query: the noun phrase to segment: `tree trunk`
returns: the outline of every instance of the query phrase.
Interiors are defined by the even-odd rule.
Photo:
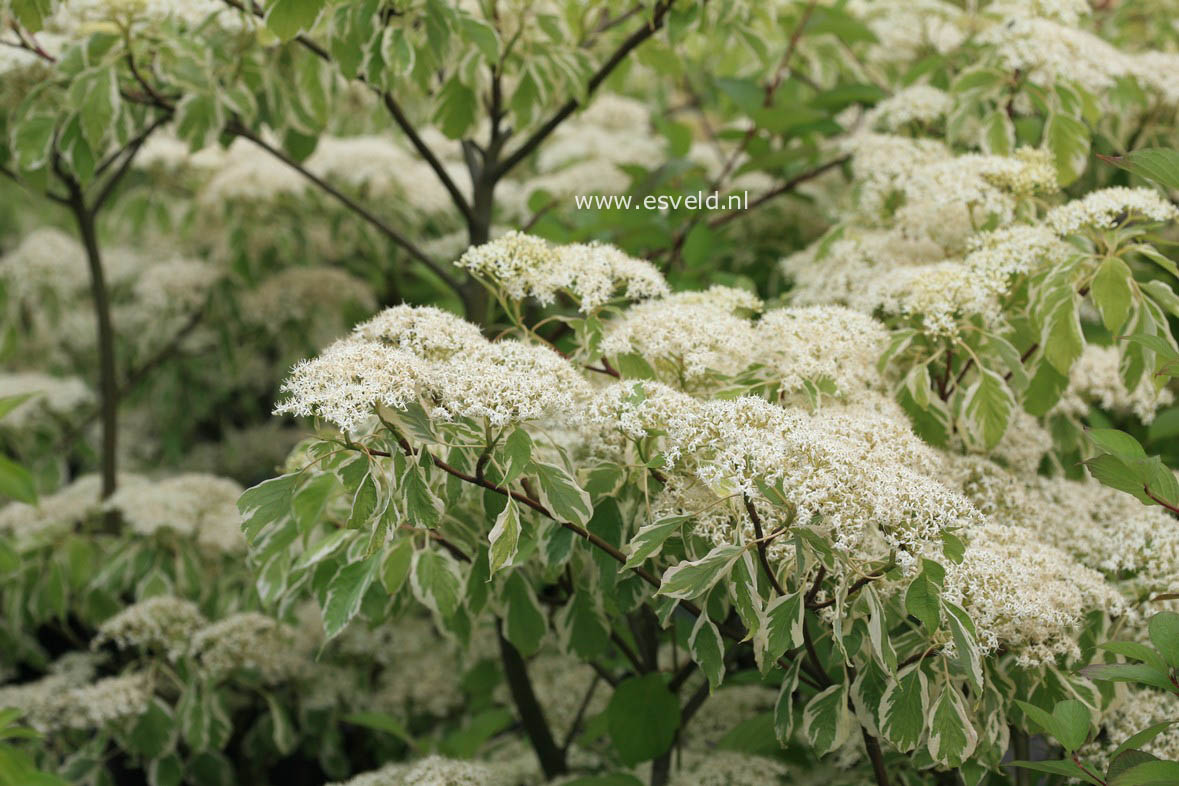
[[[117,481],[118,397],[115,356],[115,341],[108,290],[98,241],[95,214],[86,207],[80,188],[71,184],[71,205],[86,253],[89,269],[92,296],[97,328],[97,345],[99,357],[99,382],[101,402],[100,415],[102,434],[101,460],[102,492],[103,500],[115,492]]]

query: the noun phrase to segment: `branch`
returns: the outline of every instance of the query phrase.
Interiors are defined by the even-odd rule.
[[[497,622],[497,634],[505,676],[522,724],[536,754],[546,779],[550,780],[567,772],[565,751],[556,744],[528,675],[526,665],[520,653],[502,633],[502,624]]]
[[[171,118],[171,114],[167,113],[158,117],[145,129],[120,150],[115,153],[104,163],[99,171],[108,167],[121,155],[123,159],[117,170],[110,175],[99,191],[95,198],[91,209],[96,212],[100,209],[129,170],[131,165],[142,146],[150,135]]]
[[[879,742],[865,727],[861,725],[861,730],[869,758],[871,762],[875,779],[878,786],[889,786],[889,781],[886,767],[885,766],[883,755]]]
[[[632,51],[650,38],[663,26],[666,16],[675,0],[659,0],[655,5],[651,21],[632,33],[593,75],[587,83],[586,96],[592,95],[597,89],[626,58]],[[582,105],[574,97],[560,107],[551,118],[529,136],[517,149],[501,162],[492,174],[494,180],[498,180],[534,152],[548,136]]]
[[[728,223],[740,215],[754,209],[779,196],[794,190],[797,186],[816,178],[829,171],[842,165],[850,159],[850,155],[844,155],[816,167],[791,178],[772,190],[761,195],[748,204],[744,210],[736,210],[725,213],[710,220],[709,227],[715,229]]]
[[[595,673],[594,679],[591,682],[589,687],[584,695],[561,747],[562,753],[567,753],[581,724],[581,722],[588,708],[595,691],[599,683],[604,678],[599,674]]]
[[[792,177],[770,191],[757,197],[746,205],[744,209],[728,211],[712,218],[708,223],[709,227],[715,229],[725,225],[742,215],[768,202],[777,197],[792,191],[800,185],[818,177],[830,170],[840,166],[850,160],[850,155],[843,155]],[[689,233],[698,223],[697,217],[676,233],[671,245],[656,250],[645,255],[648,260],[656,260],[669,253],[675,257],[683,246]]]
[[[1143,488],[1145,495],[1158,504],[1174,514],[1179,515],[1179,507],[1171,504],[1160,498],[1150,491],[1149,486],[1144,485]]]
[[[541,502],[526,494],[522,494],[508,488],[498,486],[485,479],[481,480],[452,466],[438,457],[431,455],[431,461],[437,468],[459,479],[511,498],[543,515],[576,534],[611,556],[614,560],[623,565],[628,561],[626,555],[596,534],[571,522],[563,521],[547,509]],[[722,621],[716,625],[720,633],[733,641],[742,642],[748,638],[746,632],[740,625],[734,627]],[[641,566],[630,568],[650,585],[658,588],[661,583],[659,579]],[[694,617],[699,617],[706,612],[690,601],[680,600],[678,605]],[[397,444],[410,457],[416,455],[412,446],[404,437],[397,435]],[[391,457],[390,452],[362,447],[371,456]],[[777,661],[784,670],[790,668],[785,656]]]
[[[757,542],[757,549],[761,565],[770,583],[778,594],[784,596],[788,594],[783,588],[771,567],[768,558],[768,548],[765,540],[760,517],[749,495],[743,495],[745,508],[752,522]]]
[[[381,89],[369,82],[362,74],[356,79],[380,96],[388,112],[419,154],[428,164],[442,183],[465,220],[469,222],[471,218],[471,207],[437,157],[416,131],[400,106],[391,93]],[[334,60],[328,51],[307,36],[300,34],[294,39],[301,45],[317,57],[328,63],[334,64]],[[228,5],[240,11],[264,19],[264,13],[256,8],[250,9],[238,0],[222,0]]]
[[[279,149],[269,144],[239,122],[234,121],[227,125],[227,131],[250,141],[295,170],[362,218],[396,244],[400,246],[429,269],[455,291],[459,292],[461,287],[460,283],[440,265],[428,256],[406,236],[383,221],[377,216],[329,183],[313,173]]]

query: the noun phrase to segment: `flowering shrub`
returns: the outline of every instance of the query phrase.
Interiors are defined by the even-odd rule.
[[[1175,240],[1179,47],[1171,2],[790,0],[768,3],[377,0],[0,0],[0,196],[0,357],[0,784],[632,784],[1160,784],[1177,782],[1179,514]],[[656,198],[654,212],[577,199],[587,194]],[[741,210],[688,203],[683,194],[744,193]]]

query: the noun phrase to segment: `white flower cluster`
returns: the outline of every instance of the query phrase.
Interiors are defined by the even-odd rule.
[[[942,0],[853,0],[846,5],[848,11],[865,22],[879,41],[868,50],[869,61],[876,63],[912,63],[931,50],[943,55],[959,47],[966,38],[965,15],[961,7]]]
[[[518,786],[519,781],[492,763],[451,759],[436,755],[431,755],[416,761],[407,763],[391,763],[377,770],[359,775],[347,781],[328,786]]]
[[[926,125],[937,121],[948,113],[952,105],[952,98],[944,91],[929,85],[917,84],[899,91],[879,103],[870,111],[865,119],[865,123],[882,131],[894,132],[912,123]]]
[[[4,283],[9,297],[16,303],[43,307],[48,303],[65,304],[89,292],[89,271],[84,249],[74,237],[56,228],[40,227],[28,233],[15,248],[0,258],[0,278]],[[139,256],[122,249],[114,249],[104,256],[104,270],[109,285],[113,287],[134,279],[146,262]]]
[[[422,401],[432,417],[448,420],[459,418],[485,418],[495,426],[541,418],[550,411],[575,408],[575,402],[584,397],[588,385],[581,375],[552,349],[511,340],[487,342],[473,325],[437,309],[397,306],[356,327],[354,336],[336,342],[315,359],[298,364],[282,389],[290,396],[279,404],[275,413],[322,417],[348,432],[362,426],[380,405],[400,410],[411,402]],[[420,330],[416,326],[420,318],[425,320]]]
[[[758,481],[780,485],[787,500],[796,507],[798,522],[812,522],[841,550],[877,558],[891,546],[912,549],[949,527],[963,527],[979,518],[971,503],[936,479],[941,465],[934,451],[919,440],[895,405],[882,401],[879,406],[826,407],[813,414],[801,409],[780,407],[755,397],[701,401],[658,383],[619,383],[602,391],[590,417],[601,427],[613,428],[635,440],[661,433],[661,450],[679,470],[694,475],[721,497],[736,493],[759,497]],[[740,539],[740,533],[728,533],[718,541]]]
[[[198,473],[185,473],[154,482],[145,481],[123,485],[104,503],[107,510],[117,510],[131,530],[142,535],[151,535],[162,530],[169,530],[179,535],[194,537],[199,544],[213,551],[238,552],[244,549],[245,542],[240,530],[240,517],[236,502],[244,489],[236,481],[218,476]]]
[[[376,298],[370,286],[362,280],[336,267],[313,266],[287,268],[266,278],[260,285],[246,294],[242,300],[242,316],[252,325],[278,336],[295,328],[308,346],[321,347],[348,330],[344,321],[351,311],[367,314],[376,310]]]
[[[0,373],[0,399],[28,394],[29,398],[0,418],[0,429],[22,430],[35,426],[66,422],[80,409],[92,406],[95,402],[95,396],[84,382],[76,377],[57,377],[35,372],[17,372],[13,373]]]
[[[1117,348],[1088,344],[1070,370],[1068,387],[1051,413],[1080,418],[1087,414],[1093,405],[1097,405],[1109,412],[1124,415],[1134,415],[1144,423],[1150,423],[1158,410],[1174,402],[1174,393],[1167,388],[1156,389],[1150,376],[1145,374],[1133,391],[1127,389],[1120,371],[1120,356]]]
[[[1045,223],[1062,236],[1072,235],[1088,229],[1099,230],[1110,229],[1133,222],[1167,222],[1179,218],[1179,210],[1155,189],[1143,188],[1112,187],[1092,192],[1083,197],[1055,208],[1045,216]]]
[[[151,676],[144,672],[133,672],[92,681],[96,663],[84,655],[80,659],[76,655],[64,657],[56,663],[48,675],[32,682],[0,687],[0,706],[20,708],[30,726],[43,733],[69,729],[99,730],[110,724],[136,717],[144,712],[152,698],[154,688]]]
[[[646,261],[633,258],[612,246],[596,243],[553,246],[543,239],[513,231],[500,238],[468,249],[455,264],[502,289],[512,299],[521,300],[531,296],[545,305],[554,302],[560,292],[569,295],[586,314],[595,311],[614,299],[623,296],[633,301],[667,295],[667,284],[655,266]]]
[[[669,786],[768,786],[795,783],[791,778],[791,772],[787,765],[778,759],[725,750],[689,751],[684,752],[678,768],[669,781]]]
[[[17,545],[22,546],[52,538],[71,529],[100,509],[101,477],[95,474],[82,476],[53,493],[41,496],[35,505],[13,502],[0,509],[0,532],[12,537]],[[118,479],[121,484],[141,482],[137,476],[120,475]]]
[[[265,684],[273,684],[304,675],[312,664],[298,631],[265,615],[255,612],[241,612],[218,620],[196,632],[191,639],[191,651],[196,657],[201,668],[212,675],[223,676],[241,669],[256,672]]]
[[[1175,695],[1156,689],[1135,686],[1126,688],[1100,720],[1105,732],[1104,738],[1090,746],[1098,756],[1108,761],[1115,749],[1132,736],[1161,723],[1173,721],[1175,716]],[[1179,726],[1173,724],[1148,741],[1134,747],[1156,757],[1170,761],[1179,760]]]
[[[460,683],[454,677],[463,670],[449,645],[443,640],[429,618],[408,616],[371,630],[357,621],[343,631],[335,645],[343,658],[357,658],[361,662],[375,660],[382,668],[370,691],[360,698],[364,708],[408,719],[423,716],[444,717],[462,704],[464,698]],[[404,663],[415,663],[412,671],[404,668]]]
[[[163,651],[170,659],[176,659],[186,650],[193,634],[206,625],[206,621],[195,604],[183,599],[161,594],[132,604],[102,623],[92,644],[95,649],[106,642],[111,642],[120,648],[139,648]]]
[[[717,286],[703,293],[693,292],[679,293],[633,306],[620,318],[609,324],[601,345],[602,352],[610,357],[635,352],[652,363],[660,380],[688,388],[703,384],[716,373],[732,375],[748,365],[748,354],[754,343],[753,327],[749,321],[733,312],[760,306],[760,301],[744,290]]]
[[[888,343],[889,335],[881,322],[859,312],[835,306],[776,309],[766,312],[754,327],[755,359],[784,391],[799,391],[807,383],[816,384],[823,380],[832,383],[837,395],[849,397],[865,390],[883,391],[883,382],[876,370],[876,362]]]
[[[980,643],[985,651],[995,651],[1001,646],[1012,652],[1022,666],[1053,662],[1058,656],[1077,657],[1081,653],[1074,637],[1085,612],[1099,609],[1115,615],[1124,612],[1124,601],[1097,571],[1085,568],[1060,549],[1045,544],[1040,533],[1026,527],[987,523],[966,531],[967,547],[962,564],[947,564],[943,597],[963,607],[974,622]]]
[[[1037,225],[1016,225],[971,237],[968,242],[969,251],[962,260],[946,260],[930,264],[902,266],[865,282],[865,290],[858,301],[862,306],[920,319],[925,330],[935,335],[951,335],[958,332],[961,317],[981,316],[987,325],[995,325],[1002,317],[1002,298],[1009,293],[1014,277],[1061,261],[1069,254],[1069,247],[1048,229]]]

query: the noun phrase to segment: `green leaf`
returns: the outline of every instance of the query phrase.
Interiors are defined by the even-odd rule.
[[[1144,484],[1137,469],[1130,466],[1120,459],[1112,455],[1105,454],[1084,462],[1093,477],[1101,483],[1110,487],[1130,494],[1136,497],[1145,504],[1154,504],[1144,493]]]
[[[1078,749],[1085,743],[1089,734],[1091,719],[1089,708],[1080,701],[1074,699],[1057,702],[1052,715],[1059,721],[1059,733],[1064,736],[1058,737],[1058,741],[1070,752]]]
[[[762,613],[763,620],[754,636],[754,651],[758,665],[763,674],[768,672],[788,649],[802,644],[805,607],[803,595],[801,591],[777,597],[767,605]]]
[[[868,630],[873,653],[879,663],[891,673],[895,673],[897,666],[897,657],[888,630],[888,621],[885,610],[875,589],[867,585],[864,590],[864,598],[869,610]]]
[[[631,766],[655,758],[670,748],[680,724],[680,703],[667,688],[660,674],[648,674],[626,679],[614,691],[606,711],[607,731],[622,763]]]
[[[848,686],[841,682],[827,688],[813,697],[804,708],[802,732],[817,755],[823,756],[840,747],[847,741],[855,725],[855,719],[848,707]]]
[[[460,20],[463,36],[477,48],[488,63],[497,63],[499,56],[499,39],[495,29],[479,20],[469,16],[463,16]]]
[[[1124,460],[1146,459],[1147,455],[1141,444],[1131,435],[1116,429],[1090,429],[1086,433],[1096,447],[1104,452]]]
[[[183,780],[184,772],[184,765],[176,754],[172,753],[149,762],[147,774],[149,786],[180,786]]]
[[[399,592],[409,574],[414,552],[412,541],[405,539],[395,541],[388,549],[383,558],[380,570],[381,583],[389,594],[393,595]]]
[[[339,529],[307,548],[299,557],[294,566],[294,570],[302,570],[310,567],[320,562],[334,554],[357,537],[358,533],[353,530]]]
[[[43,114],[32,114],[23,117],[13,125],[11,135],[13,152],[21,170],[33,170],[44,166],[49,159],[56,129],[55,116]]]
[[[1132,283],[1133,279],[1129,268],[1124,261],[1116,257],[1109,257],[1102,262],[1095,274],[1091,286],[1091,296],[1107,330],[1116,335],[1125,323],[1130,313],[1133,301]]]
[[[204,93],[189,93],[177,105],[175,128],[178,138],[187,143],[192,151],[197,151],[209,146],[220,132],[224,124],[222,109],[214,96]]]
[[[1138,683],[1155,687],[1168,691],[1173,689],[1167,672],[1145,664],[1093,664],[1079,670],[1082,675],[1092,680],[1118,682]]]
[[[1179,190],[1179,151],[1159,148],[1148,148],[1134,151],[1121,157],[1099,156],[1105,161],[1172,190]]]
[[[503,469],[502,485],[506,485],[515,481],[528,466],[531,459],[532,447],[532,440],[528,433],[522,428],[515,428],[505,441],[503,451],[505,462]]]
[[[1122,742],[1110,755],[1110,759],[1117,759],[1123,752],[1139,748],[1145,745],[1172,726],[1179,722],[1179,720],[1168,720],[1151,726],[1131,736]]]
[[[265,529],[284,523],[292,518],[292,500],[294,489],[298,479],[298,473],[291,473],[267,480],[245,491],[239,499],[237,504],[242,520],[242,527],[248,541],[252,543],[260,536]]]
[[[976,691],[981,691],[984,678],[981,650],[978,645],[973,624],[966,612],[956,605],[943,600],[942,607],[946,613],[947,624],[950,630],[955,649],[955,653],[952,661],[957,670],[968,678]]]
[[[711,690],[715,691],[722,683],[725,672],[723,640],[717,628],[705,613],[700,613],[688,641],[688,649],[693,659],[699,666],[708,679]]]
[[[654,521],[641,527],[625,549],[628,558],[624,566],[626,568],[633,568],[640,565],[651,556],[659,551],[668,538],[677,532],[683,523],[689,520],[690,516],[669,516]]]
[[[600,598],[585,588],[579,587],[555,616],[554,625],[563,650],[577,655],[584,659],[596,658],[607,649],[609,642],[609,632]]]
[[[1156,279],[1138,284],[1154,302],[1161,308],[1172,316],[1179,317],[1179,297],[1167,282]],[[1175,353],[1173,348],[1170,353]]]
[[[538,480],[541,503],[560,520],[575,523],[584,527],[594,512],[589,495],[578,485],[576,481],[564,468],[544,462],[533,461],[531,467]]]
[[[1179,782],[1179,762],[1159,760],[1144,762],[1129,769],[1114,777],[1110,782],[1109,786],[1173,786]]]
[[[517,556],[520,533],[520,525],[519,510],[516,502],[509,497],[507,503],[497,518],[494,526],[489,535],[490,547],[488,557],[490,570],[492,575],[504,567],[509,567],[513,565]]]
[[[473,125],[478,104],[474,92],[460,81],[455,75],[446,84],[438,96],[434,119],[445,136],[451,139],[460,139]]]
[[[505,637],[526,657],[533,655],[538,650],[547,630],[547,622],[530,584],[519,571],[513,571],[505,583],[502,601],[504,606],[503,617]]]
[[[454,558],[444,551],[431,548],[425,548],[414,553],[411,577],[411,587],[415,596],[422,603],[445,619],[454,614],[461,603],[462,579],[459,567]]]
[[[297,745],[299,739],[289,713],[279,704],[274,695],[267,692],[266,696],[271,724],[273,728],[272,737],[277,751],[284,756],[293,752]]]
[[[339,487],[339,482],[335,475],[329,473],[325,473],[314,477],[306,483],[294,495],[292,502],[293,514],[301,532],[307,533],[322,520],[323,515],[329,495]]]
[[[1004,108],[996,108],[988,114],[982,125],[980,137],[980,145],[984,152],[994,155],[1006,156],[1011,154],[1015,146],[1015,127]]]
[[[1084,339],[1080,324],[1074,297],[1070,293],[1052,301],[1045,319],[1040,342],[1044,352],[1044,356],[1059,373],[1067,377],[1073,363],[1080,355],[1084,347]]]
[[[341,720],[345,722],[388,733],[407,743],[412,748],[417,748],[417,743],[401,722],[389,715],[375,712],[359,712],[344,716]]]
[[[144,713],[140,715],[130,733],[128,740],[133,751],[146,758],[153,759],[161,757],[173,747],[175,741],[176,725],[172,709],[157,698],[153,698]]]
[[[375,478],[370,470],[362,479],[354,495],[347,524],[350,529],[363,529],[374,516],[378,514],[379,495]]]
[[[959,93],[971,90],[994,88],[1006,81],[1008,75],[999,69],[991,68],[977,68],[961,72],[954,80],[951,85],[951,92]]]
[[[100,150],[103,139],[111,129],[113,120],[120,102],[117,78],[113,66],[98,66],[79,73],[70,86],[68,99],[70,105],[77,111],[84,137],[92,149]]]
[[[929,731],[928,748],[931,758],[948,768],[957,768],[973,753],[978,742],[978,734],[970,720],[970,716],[962,696],[953,685],[946,685],[935,703],[929,718]]]
[[[408,463],[407,468],[402,478],[402,486],[406,507],[406,514],[410,521],[416,525],[431,529],[437,527],[440,522],[444,506],[441,499],[434,493],[427,481],[427,473],[432,465],[427,452],[423,450],[418,464]]]
[[[929,574],[924,570],[916,576],[907,589],[905,596],[905,606],[907,613],[917,618],[931,632],[937,630],[940,624],[940,589]]]
[[[37,498],[34,481],[30,473],[23,467],[4,456],[0,454],[0,498],[7,498],[28,504],[36,504]]]
[[[986,368],[980,368],[976,380],[966,393],[965,413],[972,422],[974,431],[988,450],[994,449],[1005,432],[1012,413],[1015,407],[1015,400],[1003,377],[994,371]]]
[[[1044,732],[1063,744],[1063,738],[1068,737],[1068,731],[1065,727],[1064,722],[1053,714],[1035,705],[1017,700],[1015,702],[1033,724]]]
[[[1070,760],[1046,760],[1044,761],[1012,761],[1011,766],[1019,767],[1045,773],[1061,775],[1083,779],[1091,783],[1101,783],[1090,777],[1086,777],[1083,770]]]
[[[929,706],[929,685],[926,677],[919,663],[904,669],[886,690],[881,700],[881,735],[903,752],[911,751],[917,746],[924,732]]]
[[[265,16],[265,21],[268,28],[282,41],[288,41],[300,33],[310,29],[314,24],[325,4],[325,0],[271,0]]]
[[[1090,137],[1088,129],[1082,122],[1070,116],[1059,113],[1052,113],[1048,118],[1044,131],[1044,141],[1054,157],[1059,182],[1062,187],[1070,185],[1077,180],[1087,167],[1090,147]]]
[[[723,544],[713,548],[705,557],[695,561],[684,561],[669,569],[663,575],[661,585],[657,594],[679,599],[691,599],[705,593],[724,575],[731,569],[734,563],[744,551],[743,547],[731,544]]]
[[[360,610],[363,597],[374,579],[380,562],[376,556],[341,566],[329,584],[323,610],[323,621],[326,638],[330,639],[338,635]]]
[[[1148,625],[1149,634],[1151,642],[1166,662],[1173,668],[1179,669],[1179,614],[1172,612],[1160,612],[1150,618]]]

